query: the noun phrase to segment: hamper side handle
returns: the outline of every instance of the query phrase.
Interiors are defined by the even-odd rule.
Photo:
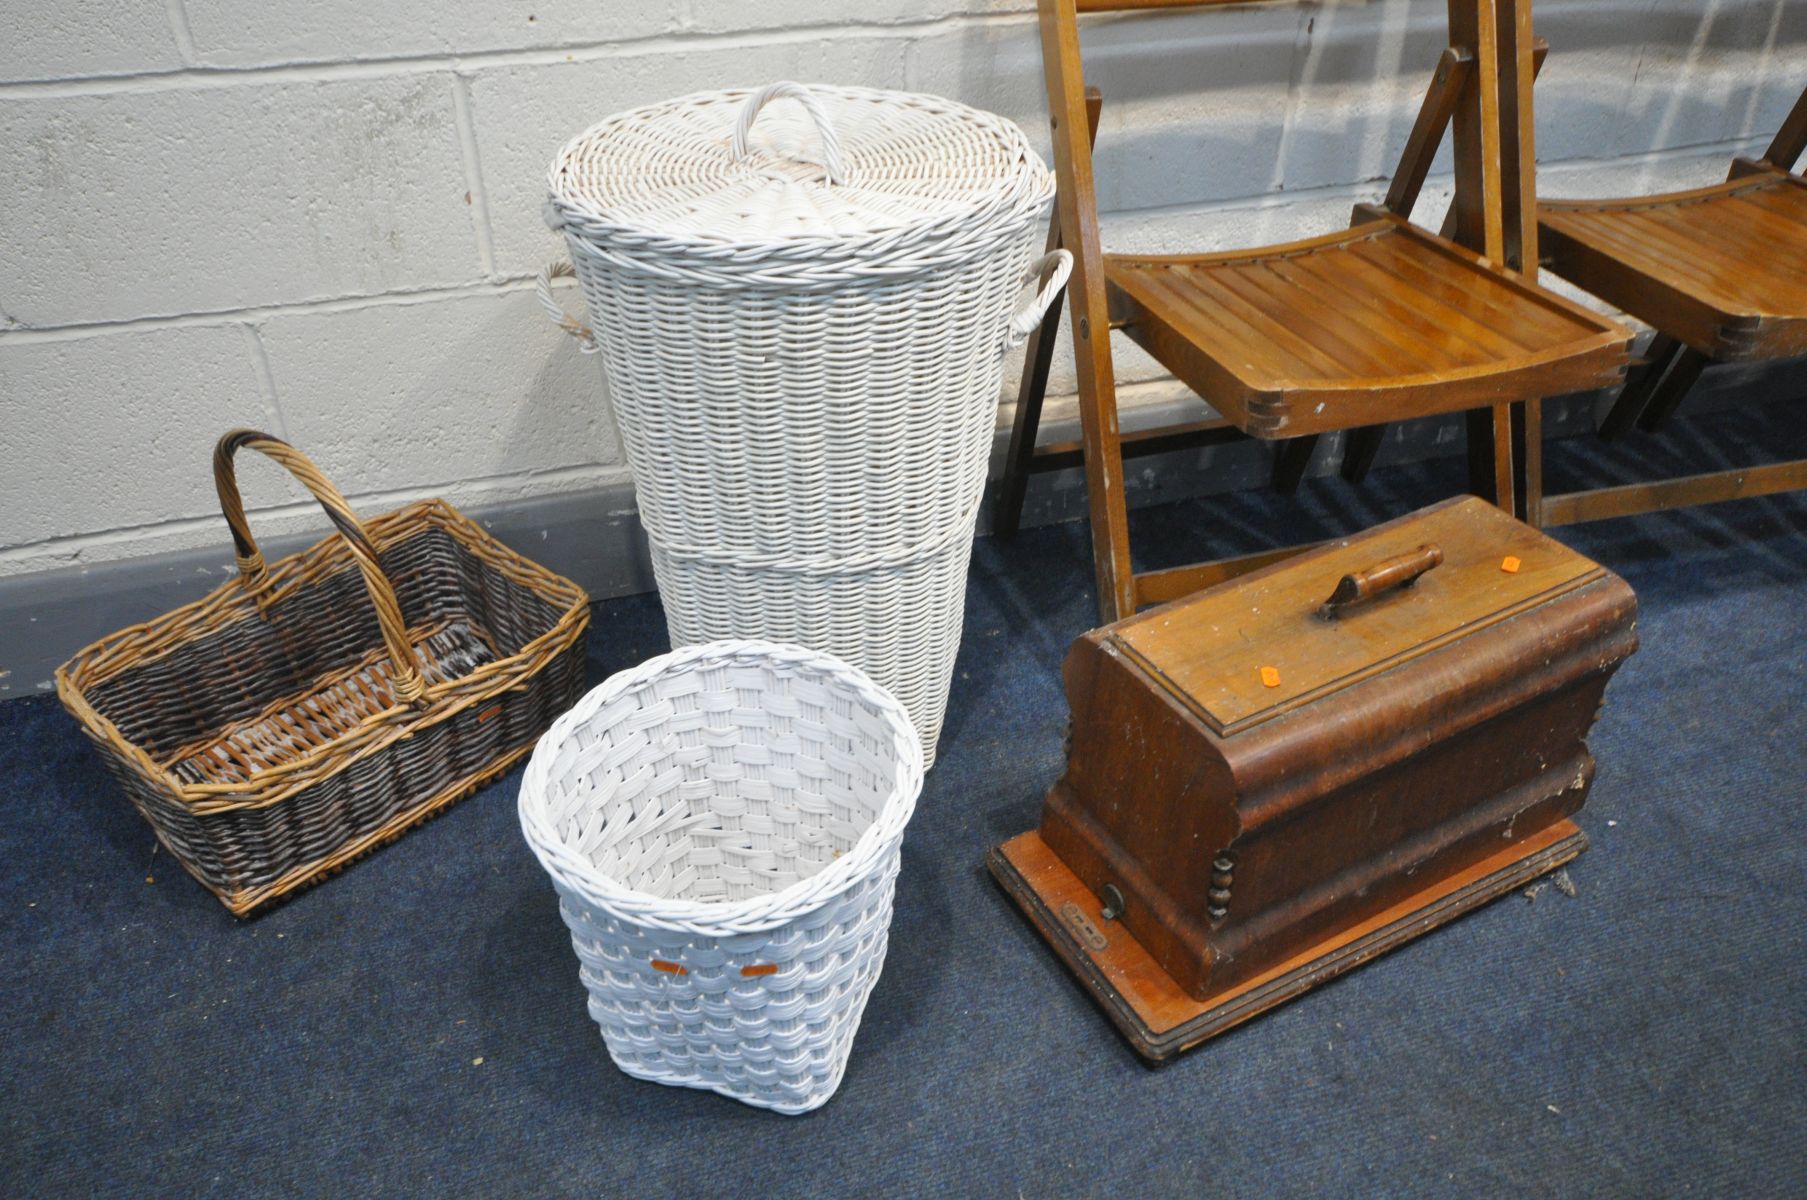
[[[780,81],[766,85],[750,95],[741,109],[732,139],[731,151],[734,158],[741,159],[749,155],[749,137],[752,126],[762,108],[772,99],[789,98],[798,101],[812,118],[821,141],[824,165],[830,184],[844,184],[847,178],[840,142],[826,111],[813,91],[801,84],[789,81]]]
[[[374,607],[393,669],[394,688],[397,698],[417,708],[426,706],[424,683],[417,657],[406,639],[405,623],[395,591],[382,569],[374,546],[347,501],[308,457],[285,442],[256,430],[235,429],[222,436],[213,455],[213,470],[220,503],[232,535],[241,577],[247,590],[256,598],[269,584],[265,563],[250,531],[235,475],[234,456],[240,447],[258,451],[284,467],[312,493],[350,549]]]
[[[1073,254],[1065,249],[1057,249],[1045,255],[1032,265],[1025,277],[1025,282],[1037,279],[1051,267],[1052,271],[1035,296],[1014,316],[1006,333],[1005,350],[1012,350],[1025,341],[1042,322],[1046,313],[1066,285],[1073,266]]]
[[[580,351],[585,354],[597,353],[598,348],[592,328],[568,313],[552,294],[551,281],[555,278],[575,275],[573,264],[567,261],[558,261],[550,264],[539,272],[535,281],[536,299],[557,326],[578,341]]]

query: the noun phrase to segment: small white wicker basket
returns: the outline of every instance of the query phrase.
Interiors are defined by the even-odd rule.
[[[1065,281],[1072,259],[1061,250],[1032,265],[1033,235],[1053,194],[1053,179],[1012,122],[949,101],[915,94],[780,83],[759,90],[704,93],[614,116],[574,139],[552,164],[547,221],[564,234],[591,324],[564,315],[542,277],[541,302],[588,349],[601,349],[674,644],[733,637],[781,638],[845,658],[904,701],[932,764],[960,633],[968,552],[989,458],[1004,357],[1033,327]]]
[[[884,961],[901,840],[921,787],[922,766],[916,734],[901,704],[847,664],[801,647],[740,640],[687,647],[611,677],[555,722],[535,748],[520,791],[519,812],[526,840],[553,880],[608,1052],[624,1073],[662,1083],[713,1090],[757,1106],[795,1115],[822,1105],[838,1088],[866,1002]]]

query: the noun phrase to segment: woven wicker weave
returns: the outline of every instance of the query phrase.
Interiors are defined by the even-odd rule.
[[[1052,195],[1052,179],[1011,122],[931,96],[778,83],[761,90],[706,93],[615,116],[575,139],[553,163],[547,220],[563,231],[591,321],[588,326],[560,312],[543,278],[541,300],[568,331],[602,352],[674,645],[738,636],[795,641],[846,659],[905,702],[932,763],[959,637],[969,545],[988,464],[1004,356],[1033,326],[1064,282],[1071,258],[1063,250],[1031,266],[1032,235]],[[1047,275],[1036,295],[1020,301],[1026,283]]]
[[[222,437],[213,458],[216,482],[242,574],[195,603],[86,647],[56,674],[58,693],[169,851],[238,916],[318,880],[457,800],[508,768],[582,689],[588,607],[582,589],[518,556],[440,500],[423,501],[363,523],[307,457],[270,436],[242,429]],[[266,569],[249,531],[233,472],[233,455],[241,446],[262,452],[293,472],[319,500],[339,533]]]
[[[916,735],[899,703],[845,663],[799,647],[749,641],[690,646],[610,678],[551,726],[529,764],[518,801],[525,838],[553,880],[609,1054],[625,1073],[663,1083],[709,1089],[760,1106],[797,1114],[825,1103],[838,1085],[872,985],[882,968],[902,836],[920,789],[923,770]]]

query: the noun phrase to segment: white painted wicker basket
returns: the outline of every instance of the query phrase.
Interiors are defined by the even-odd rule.
[[[687,647],[612,676],[554,723],[535,748],[520,792],[519,813],[526,840],[553,880],[609,1054],[624,1073],[662,1083],[713,1090],[754,1105],[794,1114],[818,1107],[839,1087],[854,1035],[884,960],[900,844],[923,781],[919,742],[902,705],[858,671],[817,651],[766,642],[734,641]]]
[[[932,763],[959,638],[970,540],[988,464],[1003,358],[1034,326],[1065,280],[1072,259],[1062,250],[1032,265],[1033,237],[1052,197],[1053,179],[1013,123],[962,105],[916,94],[778,83],[760,90],[705,93],[614,116],[574,139],[552,164],[547,221],[564,234],[591,323],[563,315],[542,278],[542,302],[571,333],[602,352],[674,645],[734,636],[796,641],[853,662],[905,703]]]

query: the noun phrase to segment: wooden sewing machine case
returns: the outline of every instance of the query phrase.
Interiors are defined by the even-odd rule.
[[[1636,647],[1635,596],[1619,577],[1476,498],[1458,498],[1083,635],[1063,666],[1072,719],[1066,774],[1047,792],[1041,825],[992,851],[990,870],[1142,1055],[1157,1060],[1179,1052],[1569,861],[1587,845],[1571,816],[1583,806],[1595,769],[1584,738],[1598,715],[1608,678]]]

